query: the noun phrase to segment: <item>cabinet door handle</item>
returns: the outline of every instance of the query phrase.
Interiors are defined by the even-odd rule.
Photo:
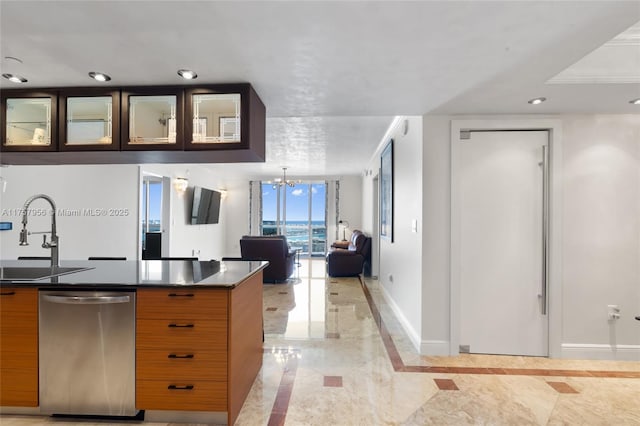
[[[169,353],[168,358],[173,359],[192,359],[194,358],[194,354],[188,354],[182,355],[174,354],[170,354]]]
[[[170,323],[168,326],[168,327],[173,328],[194,328],[194,324],[184,324]]]
[[[14,292],[16,291],[10,291],[8,292],[0,292],[0,296],[9,296],[17,294]]]
[[[169,292],[168,297],[194,297],[195,295],[191,293],[183,294],[174,293],[170,293]]]
[[[170,390],[193,390],[195,386],[191,385],[169,385],[168,388]]]

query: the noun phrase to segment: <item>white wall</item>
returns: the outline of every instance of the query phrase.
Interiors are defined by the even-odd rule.
[[[229,208],[229,204],[235,203],[236,194],[227,187],[233,182],[222,175],[204,167],[189,165],[164,165],[152,164],[140,166],[141,171],[172,178],[185,177],[189,180],[188,188],[186,192],[182,194],[171,188],[170,194],[171,221],[169,225],[170,233],[170,244],[169,255],[175,257],[186,257],[195,256],[202,260],[219,259],[227,255],[226,251],[227,229],[229,229],[228,221],[236,222],[236,212]],[[227,196],[221,202],[219,224],[208,224],[194,225],[190,224],[193,195],[193,190],[195,186],[216,190],[227,189]],[[230,215],[229,211],[234,211]]]
[[[361,203],[362,195],[362,176],[342,176],[338,179],[340,183],[339,216],[339,220],[347,221],[349,224],[345,234],[348,241],[353,230],[362,230],[363,226],[363,222],[362,217],[363,207]],[[327,238],[330,245],[333,240],[334,234],[328,234]],[[342,230],[339,226],[339,239],[342,239]]]
[[[423,243],[422,262],[424,274],[422,278],[423,282],[422,305],[422,352],[434,355],[449,355],[450,317],[449,313],[450,301],[449,285],[450,281],[450,248],[451,206],[450,201],[451,185],[450,121],[447,117],[435,116],[425,116],[423,123],[424,142],[423,147]]]
[[[129,259],[136,259],[138,223],[138,167],[134,165],[101,165],[93,166],[75,165],[57,166],[12,166],[0,168],[0,175],[7,183],[6,191],[0,194],[0,220],[13,222],[13,231],[0,231],[0,259],[15,259],[19,256],[50,256],[50,250],[41,248],[42,235],[30,235],[29,246],[18,246],[22,217],[16,210],[21,209],[29,196],[42,193],[50,196],[54,201],[58,210],[57,219],[57,230],[60,240],[59,255],[62,260],[76,259],[85,261],[88,256],[125,256]],[[28,220],[28,231],[50,231],[51,216],[30,216]],[[51,209],[46,200],[36,200],[30,205],[30,210]],[[98,209],[105,213],[97,213]]]
[[[408,117],[408,134],[403,134],[403,120],[398,121],[396,126],[388,132],[388,139],[394,139],[394,206],[393,213],[394,231],[394,240],[380,239],[380,259],[379,280],[387,299],[416,347],[421,346],[422,312],[421,300],[422,296],[422,194],[423,190],[422,165],[422,117]],[[372,188],[372,180],[378,173],[380,158],[380,152],[384,145],[382,143],[367,168],[374,171],[371,175],[364,177],[363,188],[363,211],[362,220],[364,231],[371,233],[376,231],[372,222],[370,209],[377,207],[371,204],[373,199]],[[412,223],[417,220],[417,232],[412,232]]]
[[[229,213],[225,222],[226,230],[225,256],[234,257],[240,257],[240,252],[239,241],[243,235],[249,235],[249,185],[250,179],[244,178],[231,181],[227,183],[228,192],[227,201],[228,201],[227,208]]]
[[[18,211],[29,196],[39,193],[47,194],[53,198],[58,207],[57,227],[60,238],[60,256],[62,260],[85,259],[89,256],[125,256],[131,260],[139,258],[139,189],[142,172],[171,178],[188,177],[190,187],[185,194],[179,194],[174,188],[170,188],[170,240],[169,255],[180,257],[196,256],[204,260],[240,255],[239,241],[242,236],[249,233],[249,178],[245,176],[229,176],[228,171],[217,171],[215,165],[208,166],[163,164],[140,165],[94,165],[12,166],[0,168],[0,191],[3,182],[7,182],[6,192],[0,194],[0,221],[13,221],[13,231],[0,231],[0,259],[14,259],[20,256],[50,256],[50,251],[40,248],[42,235],[33,235],[29,237],[30,246],[24,247],[18,246],[21,217]],[[200,186],[212,189],[226,189],[226,198],[222,200],[219,224],[191,225],[190,220],[193,186]],[[341,176],[341,210],[352,226],[360,226],[361,208],[360,204],[361,180],[359,176]],[[50,217],[29,216],[29,231],[50,230]],[[99,209],[117,211],[124,210],[126,214],[118,216],[91,216],[87,209]],[[31,209],[49,209],[47,201],[36,200]],[[324,181],[325,177],[312,177],[312,180]],[[333,234],[328,234],[328,242],[333,242]]]
[[[563,341],[564,345],[579,344],[605,344],[640,345],[640,324],[633,317],[640,314],[640,115],[600,115],[596,116],[563,116],[564,152],[564,177],[563,288],[564,292]],[[610,303],[620,306],[622,319],[611,323],[607,320],[607,307]],[[638,346],[638,360],[640,360],[640,346]]]
[[[562,224],[562,256],[551,261],[561,263],[562,272],[562,352],[562,357],[640,359],[640,333],[634,316],[640,314],[640,116],[636,115],[545,116],[562,122],[563,215]],[[541,119],[539,116],[468,117],[424,116],[423,200],[424,238],[422,289],[422,337],[424,353],[443,354],[440,348],[449,341],[450,190],[450,119]],[[617,323],[607,322],[606,304],[619,304],[623,315]]]

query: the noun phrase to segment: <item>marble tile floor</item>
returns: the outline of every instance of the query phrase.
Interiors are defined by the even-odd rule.
[[[264,285],[264,363],[238,418],[236,425],[459,425],[470,424],[495,425],[640,425],[640,362],[588,361],[505,356],[463,355],[456,357],[429,357],[419,356],[381,295],[377,282],[355,278],[326,278],[323,260],[303,260],[295,276],[286,283]],[[19,426],[44,424],[97,426],[106,424],[23,416],[0,416],[0,426]],[[150,426],[161,425],[156,423],[143,423]]]

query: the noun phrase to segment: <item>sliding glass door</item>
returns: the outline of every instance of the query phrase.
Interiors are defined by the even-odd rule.
[[[293,186],[262,183],[262,235],[286,235],[292,249],[299,249],[301,256],[324,256],[326,249],[326,182],[310,182],[306,183],[298,183]]]

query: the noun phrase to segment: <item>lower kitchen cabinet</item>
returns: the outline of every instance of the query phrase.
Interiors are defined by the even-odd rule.
[[[2,287],[0,291],[0,406],[21,407],[38,407],[38,294],[37,289]]]
[[[177,290],[170,288],[137,289],[136,345],[136,408],[142,410],[227,412],[228,424],[233,424],[262,364],[262,270],[235,287],[225,287]]]
[[[226,382],[220,382],[188,379],[184,380],[143,380],[137,379],[136,392],[136,398],[137,404],[147,410],[203,411],[212,411],[221,412],[227,410],[227,393]]]
[[[137,294],[138,312],[136,322],[136,405],[138,409],[171,410],[226,411],[227,404],[226,397],[227,307],[228,291],[221,289],[202,290],[183,292],[161,289],[140,289]],[[203,372],[199,375],[194,374],[198,368]]]

